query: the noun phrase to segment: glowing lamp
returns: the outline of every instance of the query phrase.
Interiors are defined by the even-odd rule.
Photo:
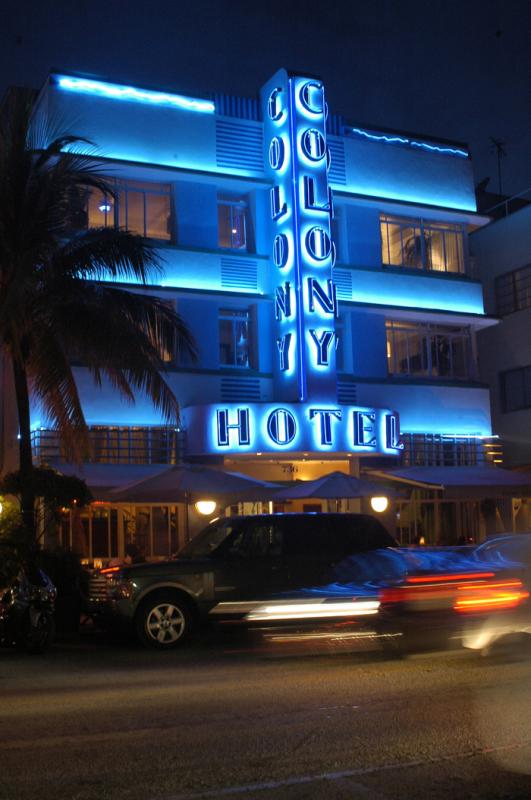
[[[375,496],[371,497],[370,504],[372,509],[376,512],[380,513],[384,512],[388,508],[389,502],[388,498],[384,496]]]
[[[195,503],[195,508],[199,514],[207,516],[213,514],[216,508],[216,504],[215,501],[209,500],[201,500]]]

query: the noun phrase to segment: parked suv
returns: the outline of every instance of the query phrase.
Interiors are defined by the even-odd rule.
[[[287,600],[293,604],[305,588],[326,587],[334,578],[334,567],[355,554],[396,546],[396,542],[377,519],[364,514],[299,514],[295,513],[220,518],[209,525],[182,550],[175,560],[113,568],[103,571],[107,578],[106,599],[103,604],[107,616],[132,630],[144,645],[162,649],[172,648],[185,640],[195,625],[208,619],[247,619],[258,610],[270,609],[271,600],[284,610]],[[305,618],[312,617],[312,608],[329,599],[326,616],[334,617],[341,605],[333,605],[337,597],[327,598],[324,591],[314,604],[309,597],[303,610]]]

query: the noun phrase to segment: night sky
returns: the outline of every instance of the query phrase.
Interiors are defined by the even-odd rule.
[[[531,0],[344,0],[282,0],[273,3],[268,0],[167,0],[107,0],[102,4],[90,0],[0,0],[0,95],[11,84],[39,87],[51,70],[75,71],[134,85],[161,88],[195,96],[218,92],[254,97],[262,83],[280,67],[320,76],[325,81],[330,109],[355,124],[411,132],[469,143],[472,150],[476,182],[490,175],[489,189],[498,190],[497,163],[492,138],[503,141],[506,155],[502,162],[502,191],[511,195],[531,188]]]

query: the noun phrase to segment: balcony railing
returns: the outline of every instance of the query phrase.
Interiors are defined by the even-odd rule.
[[[420,434],[402,433],[401,438],[404,445],[401,460],[401,466],[482,466],[488,464],[501,464],[503,460],[502,442],[496,437],[485,437],[430,434]]]
[[[484,213],[489,215],[496,219],[507,216],[527,206],[531,203],[531,188],[526,188],[528,189],[506,198],[500,202],[486,210]]]
[[[167,427],[115,427],[91,426],[89,430],[90,454],[87,460],[92,463],[127,464],[176,464],[183,450],[183,433],[173,428]],[[32,447],[34,458],[41,463],[59,459],[66,461],[70,461],[70,454],[58,431],[50,429],[40,429],[32,432]]]

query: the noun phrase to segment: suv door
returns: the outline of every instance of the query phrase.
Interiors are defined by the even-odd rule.
[[[215,602],[265,599],[278,592],[285,591],[288,586],[288,573],[283,551],[283,528],[280,522],[270,517],[255,517],[247,520],[230,536],[217,553],[213,563],[214,593]]]
[[[301,589],[326,585],[331,582],[333,565],[342,557],[343,550],[337,536],[337,528],[334,524],[334,517],[327,515],[298,515],[291,518],[285,517],[285,541],[284,548],[286,564],[291,589]]]
[[[286,524],[284,548],[287,569],[289,574],[290,587],[296,589],[325,586],[336,582],[343,573],[342,566],[354,556],[395,545],[394,541],[383,526],[376,520],[367,515],[334,514],[297,515],[292,518],[286,517]]]

